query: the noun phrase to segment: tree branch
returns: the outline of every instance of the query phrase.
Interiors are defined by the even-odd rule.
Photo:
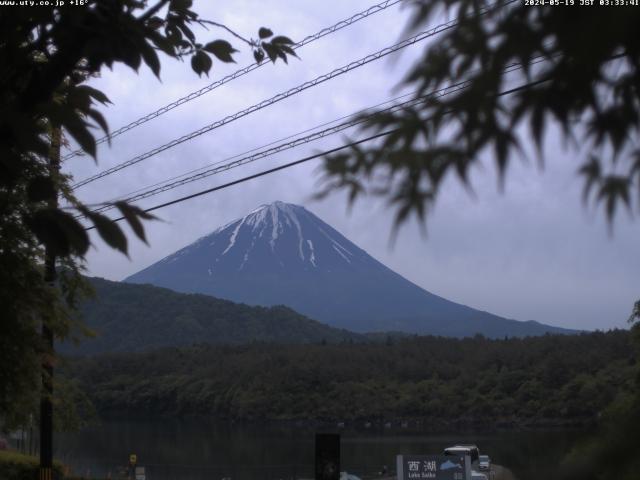
[[[221,28],[232,34],[234,36],[247,44],[251,47],[255,47],[255,43],[243,37],[225,25],[215,22],[208,20],[197,20],[197,22],[206,28],[206,24],[212,25],[216,27]]]
[[[170,0],[162,0],[152,7],[140,17],[139,18],[140,22],[144,22],[149,19],[154,15],[162,8],[169,3]]]

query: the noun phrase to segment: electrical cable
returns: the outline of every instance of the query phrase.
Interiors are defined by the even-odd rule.
[[[415,94],[415,92],[410,92],[369,107],[360,110],[352,114],[344,115],[340,117],[309,128],[299,132],[294,133],[262,145],[231,156],[220,160],[186,172],[138,189],[110,200],[107,202],[113,202],[130,198],[131,196],[168,183],[196,173],[235,159],[239,158],[294,138],[300,135],[318,130],[320,128],[329,126],[338,122],[364,113],[369,110],[381,107],[384,105],[397,101],[402,98]]]
[[[294,161],[266,170],[223,184],[165,202],[143,210],[147,213],[192,199],[248,181],[257,178],[279,171],[299,165],[303,163],[353,147],[369,141],[384,137],[400,131],[402,129],[398,128],[378,133],[359,140],[348,143],[335,148],[307,156],[301,159]],[[552,79],[548,77],[542,79],[524,84],[501,92],[495,95],[497,97],[508,95],[551,80]],[[125,219],[125,216],[111,220],[115,222]],[[95,226],[85,227],[85,230],[93,230]]]
[[[134,202],[146,198],[151,197],[189,183],[268,157],[281,152],[340,132],[366,122],[378,114],[392,113],[405,108],[413,107],[425,102],[428,98],[446,96],[468,87],[471,81],[467,80],[435,91],[425,95],[389,107],[363,117],[363,113],[415,93],[413,91],[382,103],[361,110],[353,114],[341,117],[337,119],[273,142],[268,144],[191,171],[134,191],[112,200],[92,211],[99,213],[116,208],[112,203],[116,201]],[[521,64],[515,62],[504,69],[505,74],[521,69]],[[344,119],[348,120],[328,128],[301,137],[301,135],[335,123]],[[528,64],[532,66],[545,60],[541,55]],[[78,215],[79,219],[84,215]]]
[[[242,68],[200,89],[178,99],[112,132],[96,140],[96,145],[112,140],[116,137],[170,111],[177,107],[197,98],[235,79],[243,76],[267,64],[269,62],[263,62],[252,64]],[[388,8],[405,0],[387,0],[355,14],[348,18],[340,21],[329,27],[324,28],[316,33],[308,36],[291,47],[295,50],[298,49],[323,37],[336,32],[376,13],[383,11]],[[83,153],[83,149],[78,149],[65,155],[62,160],[67,160]]]
[[[323,156],[332,154],[340,151],[390,134],[399,131],[398,129],[382,132],[332,149],[317,153],[289,163],[282,165],[251,175],[239,179],[225,184],[214,187],[167,202],[143,210],[147,213],[169,206],[232,186],[282,170],[298,165]],[[126,217],[119,217],[111,221],[118,222]],[[85,230],[93,230],[95,226],[85,228]]]
[[[318,77],[247,108],[183,136],[173,140],[163,145],[78,182],[71,187],[76,189],[128,167],[134,165],[187,141],[269,106],[296,94],[325,82],[381,58],[454,27],[458,24],[459,20],[451,20],[419,33],[394,45],[385,48]]]
[[[216,163],[204,170],[189,176],[182,175],[174,181],[159,182],[161,186],[151,187],[147,190],[119,199],[128,202],[132,202],[147,198],[195,181],[253,162],[293,148],[337,133],[365,122],[374,116],[383,113],[392,113],[398,110],[420,104],[430,97],[447,95],[467,87],[467,81],[442,89],[429,95],[398,104],[365,117],[353,117],[358,114],[347,116],[352,119],[326,129],[305,136],[299,137],[289,142],[285,142],[252,155],[242,157],[238,160],[219,166],[224,160]],[[93,211],[98,213],[113,209],[115,205],[106,204]]]

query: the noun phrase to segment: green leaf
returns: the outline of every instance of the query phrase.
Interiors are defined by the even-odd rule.
[[[61,229],[63,230],[70,245],[72,253],[82,256],[86,254],[90,244],[88,235],[84,227],[70,214],[56,209],[55,214],[56,218]]]
[[[224,40],[216,40],[206,44],[203,48],[207,51],[213,54],[221,61],[227,63],[235,63],[235,61],[232,57],[232,54],[238,50],[234,49],[230,43]]]
[[[72,86],[70,86],[61,94],[65,96],[67,105],[75,109],[85,112],[90,106],[92,102],[91,97],[86,90],[78,89]]]
[[[258,64],[262,62],[264,59],[265,54],[263,50],[259,49],[257,49],[253,51],[254,58]]]
[[[82,256],[86,254],[89,246],[89,239],[85,230],[79,222],[71,215],[58,209],[43,209],[37,211],[32,215],[24,220],[39,241],[48,248],[57,256],[67,256],[71,254],[76,254]]]
[[[61,119],[62,125],[80,146],[83,150],[91,155],[95,160],[96,156],[96,145],[95,138],[88,129],[86,124],[76,112],[67,112]]]
[[[86,93],[99,102],[105,105],[112,103],[106,95],[101,91],[86,85],[80,85],[75,87],[75,90],[82,91],[86,92]]]
[[[20,177],[22,164],[21,157],[13,152],[7,151],[6,149],[0,148],[0,186],[7,188],[12,189],[19,177]]]
[[[271,37],[273,34],[273,32],[269,29],[265,27],[261,27],[259,30],[259,38],[261,39],[265,39]]]
[[[270,60],[274,63],[278,57],[277,49],[269,43],[263,41],[262,46],[263,48]]]
[[[188,9],[192,7],[193,1],[191,0],[171,0],[170,9],[173,10],[184,10]]]
[[[160,28],[164,25],[165,21],[161,18],[157,16],[154,16],[147,20],[146,25],[147,27],[153,29],[151,30],[156,30]]]
[[[292,56],[299,58],[298,56],[292,48],[288,46],[284,45],[278,45],[279,49],[283,52]]]
[[[614,175],[608,175],[603,180],[601,184],[597,199],[605,202],[606,213],[608,222],[611,224],[614,218],[617,205],[619,201],[622,201],[625,206],[630,210],[629,183],[628,178]]]
[[[129,204],[123,201],[113,203],[120,211],[138,238],[148,245],[143,225],[139,218],[150,219],[155,219],[156,217],[145,212],[138,207]]]
[[[294,51],[289,45],[294,43],[286,37],[279,36],[274,38],[271,42],[263,42],[260,44],[269,57],[271,61],[275,63],[276,59],[280,58],[286,63],[288,63],[287,54],[297,57]]]
[[[542,148],[542,142],[544,137],[545,127],[546,127],[544,115],[545,115],[545,111],[541,106],[537,106],[533,108],[531,116],[531,125],[532,131],[534,138],[535,144],[540,152]]]
[[[128,256],[127,241],[126,237],[116,222],[103,215],[84,208],[80,211],[92,221],[102,239],[110,246]]]
[[[117,58],[121,60],[128,66],[137,72],[138,71],[142,61],[141,55],[134,43],[130,41],[130,37],[125,39],[121,39],[119,45],[117,42],[116,44],[119,48]]]
[[[56,186],[51,177],[39,176],[30,181],[27,187],[27,196],[30,201],[35,202],[54,200],[57,196]]]
[[[62,231],[52,219],[51,210],[48,209],[44,210],[39,210],[29,217],[25,218],[25,222],[29,228],[34,234],[39,242],[52,251],[56,255],[60,255],[64,256],[68,255],[70,248],[65,236]]]
[[[212,60],[204,51],[200,50],[196,54],[192,56],[191,61],[192,68],[199,76],[203,73],[208,74],[209,71],[212,65]]]
[[[292,45],[296,43],[294,41],[289,38],[285,36],[275,36],[271,41],[272,44],[279,45],[277,44],[286,45]]]
[[[190,41],[195,42],[196,37],[195,36],[195,35],[189,27],[184,23],[178,23],[177,25],[180,29]]]
[[[156,31],[151,31],[148,36],[155,46],[169,56],[174,57],[177,55],[170,39],[165,37]]]
[[[109,128],[107,123],[103,115],[98,111],[94,109],[90,109],[87,113],[87,115],[93,119],[102,129],[105,133],[105,134],[109,135]]]
[[[153,48],[145,41],[140,45],[140,50],[142,57],[144,61],[149,67],[151,69],[155,76],[159,78],[160,72],[160,62],[158,56]]]
[[[170,24],[165,28],[166,40],[174,45],[178,45],[182,40],[183,36],[181,31],[177,28],[175,24]]]
[[[599,182],[601,178],[601,168],[600,163],[597,157],[591,156],[588,162],[587,162],[579,169],[578,173],[586,177],[585,180],[585,184],[583,188],[583,202],[587,202],[590,193],[595,184]]]

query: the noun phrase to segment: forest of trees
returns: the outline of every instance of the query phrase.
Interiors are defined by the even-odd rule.
[[[347,340],[366,341],[362,335],[335,328],[310,319],[284,306],[263,307],[241,304],[200,294],[185,294],[149,285],[139,285],[116,282],[90,277],[88,281],[95,291],[95,299],[81,303],[80,313],[86,326],[92,329],[97,335],[93,338],[84,339],[77,345],[68,342],[58,348],[62,354],[91,354],[107,352],[133,352],[172,346],[188,346],[194,343],[223,344],[239,344],[253,341],[285,343],[311,343],[325,340],[329,343],[336,343]]]
[[[433,337],[389,338],[388,342],[361,344],[356,343],[301,345],[254,344],[241,346],[196,345],[186,348],[169,348],[142,353],[107,354],[94,357],[67,359],[63,370],[88,394],[100,414],[109,416],[148,415],[154,416],[205,415],[228,419],[253,421],[276,420],[371,422],[422,420],[435,428],[475,426],[581,426],[592,424],[609,404],[632,391],[637,361],[628,330],[566,336],[551,336],[490,340],[483,337],[456,339]]]

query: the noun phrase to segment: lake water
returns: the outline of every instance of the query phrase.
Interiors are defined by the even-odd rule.
[[[145,465],[148,480],[217,480],[228,476],[235,480],[264,480],[294,478],[313,478],[314,446],[314,429],[289,426],[268,427],[223,424],[205,420],[167,420],[107,421],[78,433],[57,435],[55,441],[56,457],[73,467],[75,473],[106,477],[110,471],[115,477],[118,469],[126,465],[130,454],[136,453],[139,465]],[[409,429],[373,428],[359,430],[339,429],[318,429],[322,432],[341,433],[341,469],[369,478],[385,466],[394,471],[396,454],[420,454],[441,453],[444,447],[457,443],[477,443],[482,453],[490,455],[493,461],[512,470],[519,480],[552,478],[551,473],[571,447],[584,433],[564,431],[541,431],[478,433],[426,433]]]

